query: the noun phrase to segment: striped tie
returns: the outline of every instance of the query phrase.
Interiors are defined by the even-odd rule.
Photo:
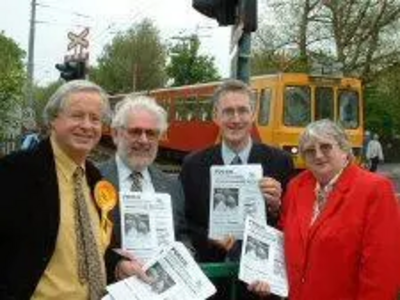
[[[104,295],[106,282],[105,274],[104,274],[102,266],[102,261],[99,254],[98,248],[91,224],[90,220],[91,220],[85,198],[83,186],[84,172],[82,168],[78,167],[73,175],[74,191],[75,196],[74,207],[74,219],[76,234],[78,269],[78,274],[80,282],[83,283],[87,282],[89,287],[89,300],[99,300]]]
[[[131,191],[136,192],[141,192],[142,190],[142,180],[143,176],[141,172],[135,171],[133,173],[132,171],[131,178],[132,180]]]

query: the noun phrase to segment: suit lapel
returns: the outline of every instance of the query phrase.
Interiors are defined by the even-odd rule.
[[[206,158],[207,160],[205,165],[210,167],[214,165],[224,165],[223,159],[222,156],[221,145],[217,145],[210,151],[208,156]]]
[[[163,174],[157,170],[152,166],[149,166],[149,172],[151,179],[152,183],[154,187],[155,192],[162,192],[160,193],[166,192],[168,191],[165,180],[164,181]]]
[[[103,176],[107,178],[115,187],[119,192],[119,180],[117,166],[115,157],[111,159],[110,159],[106,165],[103,174]]]
[[[255,144],[254,141],[250,150],[248,161],[248,163],[260,163],[262,160],[261,153],[259,149],[258,144]]]
[[[60,215],[60,203],[59,190],[55,163],[53,151],[51,147],[50,140],[48,139],[40,143],[38,147],[33,160],[37,177],[33,179],[37,181],[37,188],[41,190],[37,192],[37,196],[41,197],[40,206],[42,211],[46,212],[45,216],[49,230],[52,234],[56,235],[58,230]]]

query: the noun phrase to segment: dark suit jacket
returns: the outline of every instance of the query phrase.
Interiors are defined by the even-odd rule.
[[[212,244],[208,243],[208,237],[210,182],[210,167],[213,165],[224,165],[221,152],[221,144],[189,155],[184,160],[180,176],[186,199],[185,211],[188,224],[189,235],[196,252],[198,262],[220,262],[224,260],[226,253]],[[258,144],[254,143],[251,150],[248,163],[258,163],[262,164],[263,172],[264,176],[268,176],[274,178],[280,182],[284,188],[293,173],[293,163],[291,157],[286,153],[281,150],[262,144]],[[275,225],[277,217],[268,215],[268,223]]]
[[[0,299],[29,299],[33,293],[54,252],[60,219],[60,204],[55,162],[51,145],[49,140],[44,140],[35,149],[27,151],[21,151],[5,157],[0,160],[0,292]],[[93,190],[94,186],[101,176],[97,169],[91,163],[86,163],[86,170],[89,187]]]
[[[176,240],[185,242],[185,245],[191,248],[187,234],[187,227],[184,212],[184,197],[182,187],[179,181],[171,176],[164,173],[155,166],[150,166],[149,171],[155,191],[161,193],[168,193],[171,197],[175,235]],[[103,176],[107,179],[119,190],[119,183],[117,167],[115,158],[113,158],[99,165],[99,168]],[[112,215],[114,222],[114,231],[116,238],[116,246],[120,248],[121,242],[120,211],[118,204],[112,211]]]

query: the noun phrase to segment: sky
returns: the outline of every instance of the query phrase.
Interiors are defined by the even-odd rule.
[[[66,1],[56,0],[37,0],[36,13],[36,23],[34,61],[34,81],[41,86],[58,79],[59,73],[55,68],[55,64],[63,61],[65,55],[72,53],[67,51],[69,41],[68,32],[78,34],[88,26],[90,32],[88,37],[90,64],[96,64],[96,60],[102,52],[103,47],[111,41],[116,32],[125,30],[130,27],[132,23],[139,22],[145,18],[150,18],[160,30],[162,39],[167,42],[173,41],[173,37],[199,34],[201,42],[201,54],[207,54],[215,57],[218,70],[223,77],[227,77],[229,73],[230,57],[229,50],[231,31],[230,27],[218,27],[217,22],[202,15],[192,8],[192,0],[70,0]],[[0,30],[8,37],[12,38],[23,49],[28,53],[28,47],[30,20],[31,0],[0,0]]]

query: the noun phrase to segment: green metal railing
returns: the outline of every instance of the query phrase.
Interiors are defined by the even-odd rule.
[[[216,279],[227,279],[230,283],[230,300],[237,300],[237,289],[236,285],[238,276],[239,268],[239,263],[235,262],[228,262],[224,263],[203,263],[199,265],[205,274],[212,282]]]

